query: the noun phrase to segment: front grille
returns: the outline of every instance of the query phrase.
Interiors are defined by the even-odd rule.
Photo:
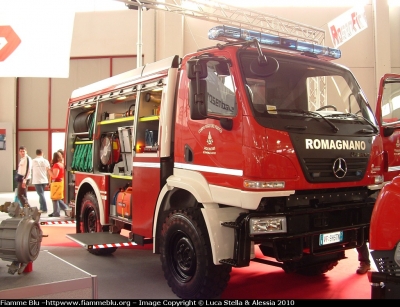
[[[368,163],[368,158],[347,158],[345,159],[347,166],[347,171],[346,175],[342,178],[338,178],[334,176],[333,169],[333,165],[336,158],[303,158],[302,161],[302,166],[305,172],[305,176],[309,182],[334,182],[353,181],[357,181],[362,179],[365,174]]]

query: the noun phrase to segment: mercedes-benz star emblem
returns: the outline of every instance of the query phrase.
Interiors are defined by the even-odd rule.
[[[347,165],[346,161],[342,158],[337,158],[334,162],[332,167],[335,177],[340,179],[345,177],[345,176],[347,172]]]

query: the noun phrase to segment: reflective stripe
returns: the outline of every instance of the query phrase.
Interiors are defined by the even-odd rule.
[[[49,221],[47,222],[40,222],[40,225],[48,225],[63,224],[75,224],[75,221]]]
[[[206,166],[191,164],[178,163],[174,163],[174,167],[183,169],[199,171],[207,172],[212,173],[229,175],[238,176],[243,176],[243,170],[239,170],[223,168],[214,167]]]
[[[392,166],[394,167],[389,167],[388,170],[389,172],[398,171],[400,170],[400,166]]]
[[[160,163],[141,162],[133,162],[133,167],[139,167],[156,168],[160,168]]]
[[[117,243],[103,244],[93,245],[92,248],[95,249],[108,248],[117,247],[121,247],[136,246],[137,244],[133,242],[128,242],[130,243]]]

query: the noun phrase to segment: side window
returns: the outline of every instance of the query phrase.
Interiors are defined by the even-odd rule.
[[[208,74],[206,79],[207,85],[208,111],[209,114],[224,116],[233,116],[237,114],[237,106],[235,94],[235,86],[231,75],[230,74],[229,70],[219,68],[220,63],[216,61],[210,61],[207,65]]]
[[[135,147],[136,153],[155,153],[158,151],[159,147],[158,135],[160,122],[160,111],[163,87],[156,82],[152,82],[144,85],[142,87],[135,111],[135,129],[136,133],[135,138]]]
[[[400,83],[389,83],[385,85],[382,98],[382,115],[383,123],[390,123],[400,121]]]

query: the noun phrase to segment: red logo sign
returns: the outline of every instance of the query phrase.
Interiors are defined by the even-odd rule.
[[[11,55],[21,42],[21,40],[18,36],[14,31],[11,26],[0,26],[0,61],[4,61],[9,55]]]

